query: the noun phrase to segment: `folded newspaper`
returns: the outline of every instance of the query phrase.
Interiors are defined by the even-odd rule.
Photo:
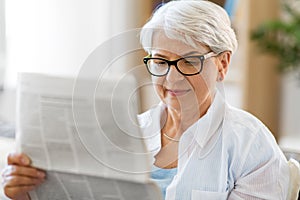
[[[161,199],[161,193],[155,183],[150,180],[151,161],[150,155],[147,151],[136,120],[136,115],[138,111],[138,95],[136,91],[137,85],[134,78],[129,76],[110,78],[100,78],[94,81],[68,77],[59,77],[29,73],[20,73],[18,82],[17,99],[17,119],[16,136],[17,150],[28,154],[32,160],[32,165],[36,167],[47,171],[47,180],[34,191],[30,193],[31,199],[48,200],[127,200],[156,200]]]

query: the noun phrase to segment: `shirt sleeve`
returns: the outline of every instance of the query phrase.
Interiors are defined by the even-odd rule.
[[[266,127],[262,127],[251,142],[249,151],[245,153],[246,158],[241,165],[239,176],[235,182],[233,190],[230,193],[228,198],[229,200],[266,199],[273,199],[284,200],[286,199],[289,183],[289,170],[287,162],[283,154],[279,148],[273,136],[270,132]]]

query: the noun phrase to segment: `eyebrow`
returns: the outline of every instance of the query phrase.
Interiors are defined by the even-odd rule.
[[[200,53],[197,51],[192,51],[190,52],[189,52],[185,54],[183,54],[183,58],[184,57],[196,54],[198,55],[202,55],[206,53]]]
[[[182,57],[190,56],[195,54],[200,55],[198,54],[203,55],[196,51],[192,51],[187,53],[186,53],[181,56]],[[157,57],[168,58],[166,56],[158,53],[151,55],[154,56],[159,56]]]

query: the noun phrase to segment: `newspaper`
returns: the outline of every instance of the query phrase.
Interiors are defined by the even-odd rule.
[[[134,78],[129,76],[104,78],[95,81],[87,80],[81,80],[69,77],[58,77],[28,73],[19,74],[17,97],[17,113],[16,142],[18,151],[28,154],[32,160],[32,165],[47,171],[47,181],[30,194],[32,199],[44,200],[48,199],[109,200],[138,200],[142,199],[151,200],[161,199],[158,187],[150,180],[151,160],[138,127],[136,117],[138,110],[138,95],[136,91],[137,85]]]

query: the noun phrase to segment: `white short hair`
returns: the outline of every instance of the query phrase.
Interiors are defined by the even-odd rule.
[[[230,18],[223,8],[211,2],[204,0],[189,0],[185,1],[181,0],[182,1],[172,1],[165,4],[155,11],[152,17],[142,28],[140,37],[141,43],[144,49],[149,52],[151,51],[153,34],[158,30],[163,30],[166,36],[171,39],[176,39],[196,48],[199,47],[199,43],[207,46],[216,53],[227,51],[234,53],[237,48],[237,41],[235,33],[231,26]]]

